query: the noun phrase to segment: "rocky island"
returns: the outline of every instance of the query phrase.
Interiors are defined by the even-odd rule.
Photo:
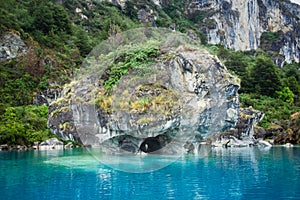
[[[87,146],[100,146],[109,152],[129,152],[136,153],[140,151],[148,153],[176,153],[181,152],[185,143],[189,141],[193,142],[211,135],[218,131],[222,131],[235,126],[239,115],[239,102],[238,97],[239,79],[229,73],[226,68],[217,57],[212,55],[202,47],[196,46],[196,41],[184,34],[175,33],[167,29],[141,28],[118,34],[110,38],[92,51],[84,63],[84,71],[79,72],[77,80],[65,87],[60,98],[50,105],[49,119],[48,124],[52,131],[61,138],[78,141]]]

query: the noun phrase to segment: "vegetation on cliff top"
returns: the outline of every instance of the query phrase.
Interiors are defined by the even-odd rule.
[[[101,3],[94,1],[90,4],[86,1],[76,0],[67,0],[61,5],[57,4],[55,0],[25,0],[21,1],[13,0],[0,0],[0,36],[9,32],[19,34],[28,47],[28,52],[20,57],[0,63],[0,143],[21,144],[30,144],[35,141],[40,141],[50,136],[47,126],[47,106],[34,106],[36,94],[42,93],[50,89],[60,88],[66,83],[70,81],[74,73],[80,66],[81,62],[94,46],[109,36],[125,30],[141,26],[137,18],[138,14],[132,1],[127,1],[125,10],[108,3]],[[234,73],[241,78],[241,102],[243,106],[252,106],[267,113],[261,125],[266,128],[274,121],[284,121],[289,119],[290,115],[300,110],[300,63],[285,64],[283,68],[274,65],[269,53],[261,50],[245,52],[229,50],[221,46],[208,46],[212,52],[219,56],[228,68]],[[203,19],[210,15],[212,11],[201,12],[191,15],[185,15],[182,11],[186,6],[184,1],[169,1],[168,6],[159,7],[152,5],[159,15],[155,22],[157,26],[169,27],[176,23],[176,30],[184,32],[193,29],[205,45],[206,41],[205,35],[196,27],[203,26]],[[143,63],[150,62],[149,57],[156,56],[158,52],[157,49],[140,49],[130,54],[124,55],[123,61],[111,65],[105,85],[109,91],[116,84],[118,80],[126,71]],[[262,38],[269,42],[273,42],[280,38],[280,32],[276,33],[263,33]],[[138,101],[136,107],[145,104]],[[210,26],[207,20],[205,25]]]

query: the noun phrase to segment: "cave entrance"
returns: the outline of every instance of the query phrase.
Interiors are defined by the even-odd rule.
[[[167,144],[171,142],[171,137],[166,134],[162,134],[155,137],[149,137],[145,139],[144,140],[141,144],[140,147],[140,151],[144,152],[145,153],[159,153],[161,149],[167,145]]]

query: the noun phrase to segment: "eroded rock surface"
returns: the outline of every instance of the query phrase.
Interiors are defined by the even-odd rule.
[[[255,138],[255,135],[259,133],[259,131],[263,131],[257,127],[257,125],[262,119],[264,117],[264,113],[261,112],[250,107],[248,108],[240,108],[240,116],[236,125],[236,126],[223,132],[218,133],[209,138],[208,139],[208,144],[209,142],[212,146],[219,147],[242,147],[256,145],[258,142],[257,138]]]

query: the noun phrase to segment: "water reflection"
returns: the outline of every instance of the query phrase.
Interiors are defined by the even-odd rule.
[[[125,156],[103,155],[102,154],[100,162],[112,169],[131,173],[145,173],[164,168],[176,161],[178,158],[178,156],[166,155],[141,155]]]

